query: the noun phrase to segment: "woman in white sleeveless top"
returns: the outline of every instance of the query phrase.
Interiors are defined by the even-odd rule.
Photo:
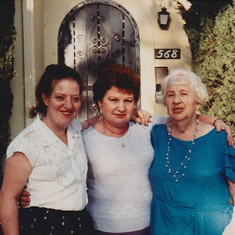
[[[82,126],[75,118],[79,111],[81,104],[82,81],[78,73],[72,69],[64,65],[49,65],[40,80],[36,90],[36,96],[37,106],[32,108],[30,113],[32,117],[36,117],[33,123],[23,130],[12,142],[7,150],[7,157],[0,201],[1,205],[0,217],[4,235],[13,234],[29,235],[87,234],[93,234],[93,223],[89,214],[86,210],[86,188],[87,160],[82,140],[81,132]],[[29,207],[18,212],[18,206],[17,201],[25,185],[27,185],[27,189],[31,195],[31,203]]]

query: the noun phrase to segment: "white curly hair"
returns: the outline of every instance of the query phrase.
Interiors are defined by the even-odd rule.
[[[165,105],[166,91],[168,86],[176,84],[176,85],[180,85],[189,83],[191,88],[195,94],[196,100],[198,103],[202,104],[208,100],[208,94],[206,86],[202,83],[202,81],[199,76],[198,76],[193,72],[188,71],[180,68],[180,69],[173,70],[170,74],[163,79],[161,86],[161,91],[158,93],[157,98],[158,102]]]

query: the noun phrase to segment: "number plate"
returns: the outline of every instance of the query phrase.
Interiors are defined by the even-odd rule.
[[[155,49],[155,59],[180,59],[180,49]]]

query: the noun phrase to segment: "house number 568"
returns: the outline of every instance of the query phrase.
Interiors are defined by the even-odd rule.
[[[180,49],[155,49],[155,59],[180,59]]]

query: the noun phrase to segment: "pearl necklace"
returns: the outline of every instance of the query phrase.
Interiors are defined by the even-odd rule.
[[[194,133],[194,136],[191,142],[191,145],[186,155],[183,159],[181,163],[175,172],[174,173],[170,167],[170,161],[169,157],[170,149],[171,135],[173,123],[172,122],[170,128],[169,126],[168,139],[168,143],[166,157],[166,168],[168,169],[168,173],[173,175],[177,183],[179,179],[185,176],[186,168],[187,170],[187,165],[190,160],[190,157],[193,149],[194,143],[194,141],[197,135],[198,127],[198,118],[196,121],[196,129]],[[182,173],[181,175],[178,175],[181,168],[183,168]]]

